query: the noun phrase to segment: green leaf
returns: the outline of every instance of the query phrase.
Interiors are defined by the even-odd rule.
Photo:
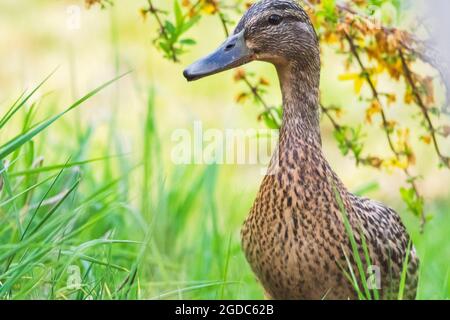
[[[180,6],[178,0],[174,0],[174,11],[176,23],[177,30],[178,29],[183,25],[184,21],[184,17]]]
[[[335,0],[323,0],[323,5],[325,17],[331,21],[335,22],[336,20],[337,22],[336,9],[335,11],[336,5]]]
[[[176,28],[170,21],[166,20],[165,23],[165,28],[169,35],[170,35],[170,39],[173,40],[173,39],[176,35],[177,28],[176,30]]]
[[[259,118],[263,121],[268,128],[273,129],[279,129],[279,127],[276,121],[269,110],[267,110],[261,114]]]
[[[179,42],[182,44],[187,45],[195,45],[196,43],[196,41],[192,39],[183,39]]]
[[[186,32],[194,26],[201,18],[200,14],[195,16],[194,15],[191,19],[184,23],[181,29],[181,31],[180,33],[182,34]]]

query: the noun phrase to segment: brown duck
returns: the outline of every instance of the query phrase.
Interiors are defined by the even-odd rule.
[[[349,192],[331,168],[322,151],[319,121],[319,107],[320,54],[317,36],[307,14],[294,0],[262,0],[253,5],[242,18],[232,36],[213,53],[189,66],[183,74],[190,81],[195,80],[257,60],[271,63],[275,66],[280,81],[283,99],[283,118],[277,155],[272,158],[270,173],[265,176],[254,204],[242,230],[242,245],[248,261],[269,297],[276,299],[361,299],[359,292],[367,293],[364,298],[376,297],[375,288],[382,299],[396,298],[404,265],[407,276],[404,298],[414,299],[416,293],[418,260],[405,228],[396,212],[382,204],[372,200],[356,196]],[[363,268],[358,269],[358,259],[355,254],[359,255]],[[345,221],[349,222],[353,232],[345,228]],[[367,268],[375,278],[367,279]],[[350,239],[352,233],[355,241],[352,247]],[[356,275],[352,279],[351,270]]]

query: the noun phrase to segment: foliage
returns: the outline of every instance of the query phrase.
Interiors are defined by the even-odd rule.
[[[89,129],[81,134],[74,148],[70,147],[62,154],[72,154],[65,162],[55,164],[43,157],[37,157],[41,147],[50,145],[44,129],[52,132],[62,116],[87,102],[96,94],[120,78],[115,78],[87,94],[60,113],[42,121],[35,121],[36,103],[42,103],[46,108],[51,106],[50,99],[35,97],[46,81],[48,77],[27,94],[22,94],[1,117],[1,127],[13,130],[17,120],[22,120],[22,130],[16,137],[1,145],[0,194],[0,299],[69,299],[88,300],[202,297],[217,298],[237,298],[255,294],[256,286],[246,288],[239,282],[251,272],[229,267],[229,256],[239,250],[239,243],[224,243],[218,229],[218,209],[211,194],[216,187],[216,167],[208,167],[199,170],[186,166],[179,166],[172,175],[165,176],[155,118],[154,90],[149,90],[144,127],[141,132],[144,151],[139,159],[121,156],[85,159],[85,153],[91,143],[91,135]],[[131,182],[140,189],[138,204],[133,203],[132,197],[124,187]],[[202,223],[191,228],[186,227],[193,215]],[[191,240],[184,234],[187,229],[197,231],[198,236]],[[118,163],[122,164],[115,175],[110,175],[109,168]],[[67,138],[60,137],[60,150],[67,147]],[[200,261],[198,268],[184,268]],[[240,291],[230,291],[229,287],[241,287]],[[218,257],[209,255],[212,247]],[[244,266],[243,256],[237,265]],[[103,171],[103,177],[98,178],[98,173]]]

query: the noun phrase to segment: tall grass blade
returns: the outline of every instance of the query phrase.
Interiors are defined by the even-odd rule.
[[[126,73],[109,81],[97,88],[90,92],[80,99],[73,104],[68,108],[62,112],[54,116],[49,119],[42,122],[33,127],[28,131],[17,136],[7,143],[0,147],[0,160],[5,158],[7,156],[12,152],[20,147],[25,143],[30,140],[42,131],[48,127],[60,118],[72,110],[76,108],[89,99],[105,88],[118,80],[129,73]]]
[[[57,67],[40,83],[17,105],[16,101],[11,108],[0,120],[0,129],[4,127],[4,126],[14,115],[18,111],[24,106],[27,102],[53,75],[57,71],[59,67]],[[19,100],[24,94],[24,93],[20,96]]]

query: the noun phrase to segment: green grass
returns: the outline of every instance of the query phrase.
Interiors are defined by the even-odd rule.
[[[13,105],[2,119],[2,126],[13,125],[12,120],[22,122],[24,129],[8,142],[0,146],[0,153],[5,165],[1,170],[0,219],[0,297],[4,299],[109,299],[170,298],[229,298],[262,297],[240,252],[238,228],[222,230],[215,198],[219,168],[215,166],[200,167],[184,166],[164,168],[155,119],[154,90],[149,90],[146,117],[142,124],[142,154],[134,157],[106,155],[100,158],[84,158],[90,137],[78,139],[79,145],[59,155],[57,164],[35,160],[41,145],[45,147],[47,135],[43,135],[44,130],[53,130],[52,125],[60,118],[118,79],[118,77],[97,88],[61,112],[35,124],[29,121],[30,106],[33,95],[44,83],[39,84],[28,96],[23,96]],[[131,195],[124,189],[132,185],[140,193]],[[59,141],[63,150],[67,136]]]
[[[42,90],[43,82],[27,95],[23,93],[12,106],[2,107],[6,112],[0,116],[0,130],[17,131],[14,136],[0,146],[1,169],[0,200],[0,297],[4,299],[228,299],[262,299],[263,293],[247,265],[240,246],[239,229],[253,199],[233,190],[231,183],[227,178],[227,168],[219,166],[174,166],[163,159],[164,147],[158,135],[159,129],[156,117],[155,92],[152,88],[147,91],[146,115],[138,125],[140,133],[140,151],[129,155],[123,155],[117,138],[111,133],[103,156],[89,158],[98,148],[91,140],[90,127],[76,134],[59,134],[56,139],[58,152],[47,148],[49,136],[74,129],[61,130],[59,120],[69,112],[82,105],[108,85],[117,84],[118,77],[95,89],[67,108],[54,107],[55,100],[43,99],[33,102],[36,91]],[[448,240],[450,200],[434,203],[435,218],[428,223],[424,235],[418,234],[417,220],[405,214],[421,259],[421,278],[418,298],[450,299],[449,267],[450,247]],[[46,115],[44,110],[63,110],[43,121],[35,120]],[[108,130],[115,132],[121,122],[115,121]],[[37,103],[46,106],[37,110],[31,107]],[[367,293],[363,287],[361,294]]]
[[[346,278],[352,285],[360,300],[373,300],[388,299],[392,300],[395,296],[399,300],[403,300],[405,287],[407,282],[407,273],[412,243],[410,239],[406,250],[406,254],[403,260],[402,270],[398,285],[395,283],[391,283],[383,296],[381,298],[377,285],[381,285],[381,281],[377,284],[376,275],[371,267],[372,263],[365,235],[362,228],[362,224],[354,229],[351,224],[341,196],[336,188],[334,187],[335,196],[338,203],[345,230],[350,242],[351,252],[347,252],[343,246],[342,250],[346,260],[346,265],[340,267]],[[360,253],[360,247],[357,242],[357,235],[360,240],[363,254]],[[392,288],[398,287],[398,292],[392,292]],[[353,268],[356,263],[356,270]]]

